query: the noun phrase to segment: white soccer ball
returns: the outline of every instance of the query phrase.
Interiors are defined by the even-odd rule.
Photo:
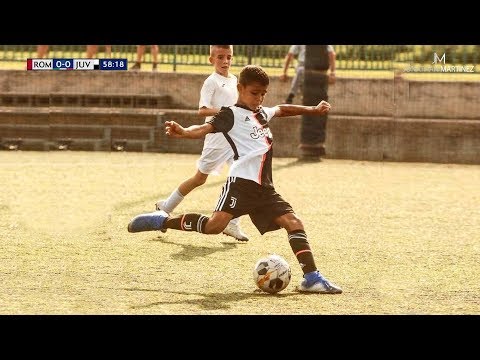
[[[257,286],[262,290],[269,293],[276,293],[286,288],[291,280],[291,270],[289,265],[285,259],[278,255],[272,254],[258,260],[253,269],[253,278]]]

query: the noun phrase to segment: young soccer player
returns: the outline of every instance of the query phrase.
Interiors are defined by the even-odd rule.
[[[211,132],[222,134],[228,141],[234,154],[234,161],[216,207],[211,217],[194,213],[188,213],[172,217],[163,211],[141,214],[133,218],[128,225],[128,232],[135,232],[172,229],[186,231],[194,231],[206,234],[220,234],[231,219],[248,213],[252,221],[261,234],[282,228],[287,231],[289,243],[304,273],[304,278],[298,287],[298,291],[305,292],[337,294],[343,292],[340,288],[326,279],[317,269],[303,224],[290,205],[275,190],[272,179],[272,136],[268,123],[274,116],[281,117],[308,114],[322,115],[330,111],[330,104],[323,100],[316,106],[309,106],[284,104],[269,108],[262,106],[269,84],[269,77],[260,66],[248,65],[240,73],[238,88],[239,96],[237,103],[233,106],[224,108],[204,125],[195,125],[185,128],[173,121],[166,122],[166,132],[169,136],[183,138],[199,138]]]
[[[219,111],[222,106],[229,106],[235,104],[238,97],[237,90],[237,77],[229,72],[233,55],[233,45],[212,45],[210,48],[210,54],[209,61],[214,67],[214,72],[205,80],[200,93],[200,97],[198,114],[202,116],[206,116],[205,122],[207,122]],[[204,184],[210,174],[218,175],[225,163],[229,165],[232,163],[234,154],[231,147],[225,138],[221,133],[206,134],[201,156],[197,162],[197,170],[194,175],[180,184],[170,195],[166,200],[159,200],[156,204],[156,209],[170,213],[179,205],[186,195],[196,188]],[[239,225],[239,217],[231,221],[222,232],[225,234],[231,236],[240,241],[248,241],[248,237],[241,229]]]

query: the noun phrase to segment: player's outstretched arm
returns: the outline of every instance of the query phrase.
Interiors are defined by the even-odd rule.
[[[203,116],[213,116],[217,114],[220,110],[221,109],[212,108],[208,108],[204,106],[205,107],[199,108],[198,113],[198,115]]]
[[[185,138],[196,139],[204,137],[207,134],[213,131],[214,128],[211,124],[205,123],[201,125],[193,125],[189,127],[185,128],[180,125],[174,121],[165,121],[165,132],[168,136],[178,138]]]
[[[322,115],[327,113],[331,110],[331,105],[327,102],[322,100],[317,106],[309,106],[286,104],[276,105],[275,117],[283,117],[301,115],[305,114],[318,115]]]

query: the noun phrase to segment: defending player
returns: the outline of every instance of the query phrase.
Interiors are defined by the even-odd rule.
[[[233,55],[233,45],[212,45],[210,48],[210,54],[209,61],[214,67],[214,72],[205,80],[200,93],[199,109],[198,114],[202,116],[206,116],[205,122],[207,122],[219,111],[222,106],[228,106],[233,105],[236,101],[238,96],[237,91],[237,77],[229,72]],[[197,162],[197,170],[194,175],[181,183],[170,195],[166,200],[159,200],[156,204],[156,209],[165,211],[170,213],[179,205],[186,195],[196,188],[204,184],[210,174],[218,174],[222,169],[225,164],[231,165],[234,155],[230,146],[223,135],[219,133],[215,134],[206,134],[201,156]],[[241,229],[239,225],[239,217],[231,221],[222,232],[225,234],[231,236],[240,241],[248,241],[248,237]]]

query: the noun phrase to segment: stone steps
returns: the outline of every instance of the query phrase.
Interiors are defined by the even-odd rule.
[[[79,107],[132,108],[147,108],[151,109],[166,108],[173,108],[176,106],[171,95],[150,95],[134,94],[82,93],[16,93],[8,92],[6,93],[0,93],[0,106],[13,107],[46,107],[50,106],[57,107]]]
[[[74,150],[93,150],[106,151],[118,148],[117,144],[122,144],[123,150],[148,151],[159,151],[162,146],[158,134],[163,131],[164,113],[158,110],[146,109],[86,108],[70,108],[52,107],[30,108],[0,107],[0,141],[4,149],[10,149],[12,144],[18,144],[17,148],[23,150],[51,150],[63,148]]]

